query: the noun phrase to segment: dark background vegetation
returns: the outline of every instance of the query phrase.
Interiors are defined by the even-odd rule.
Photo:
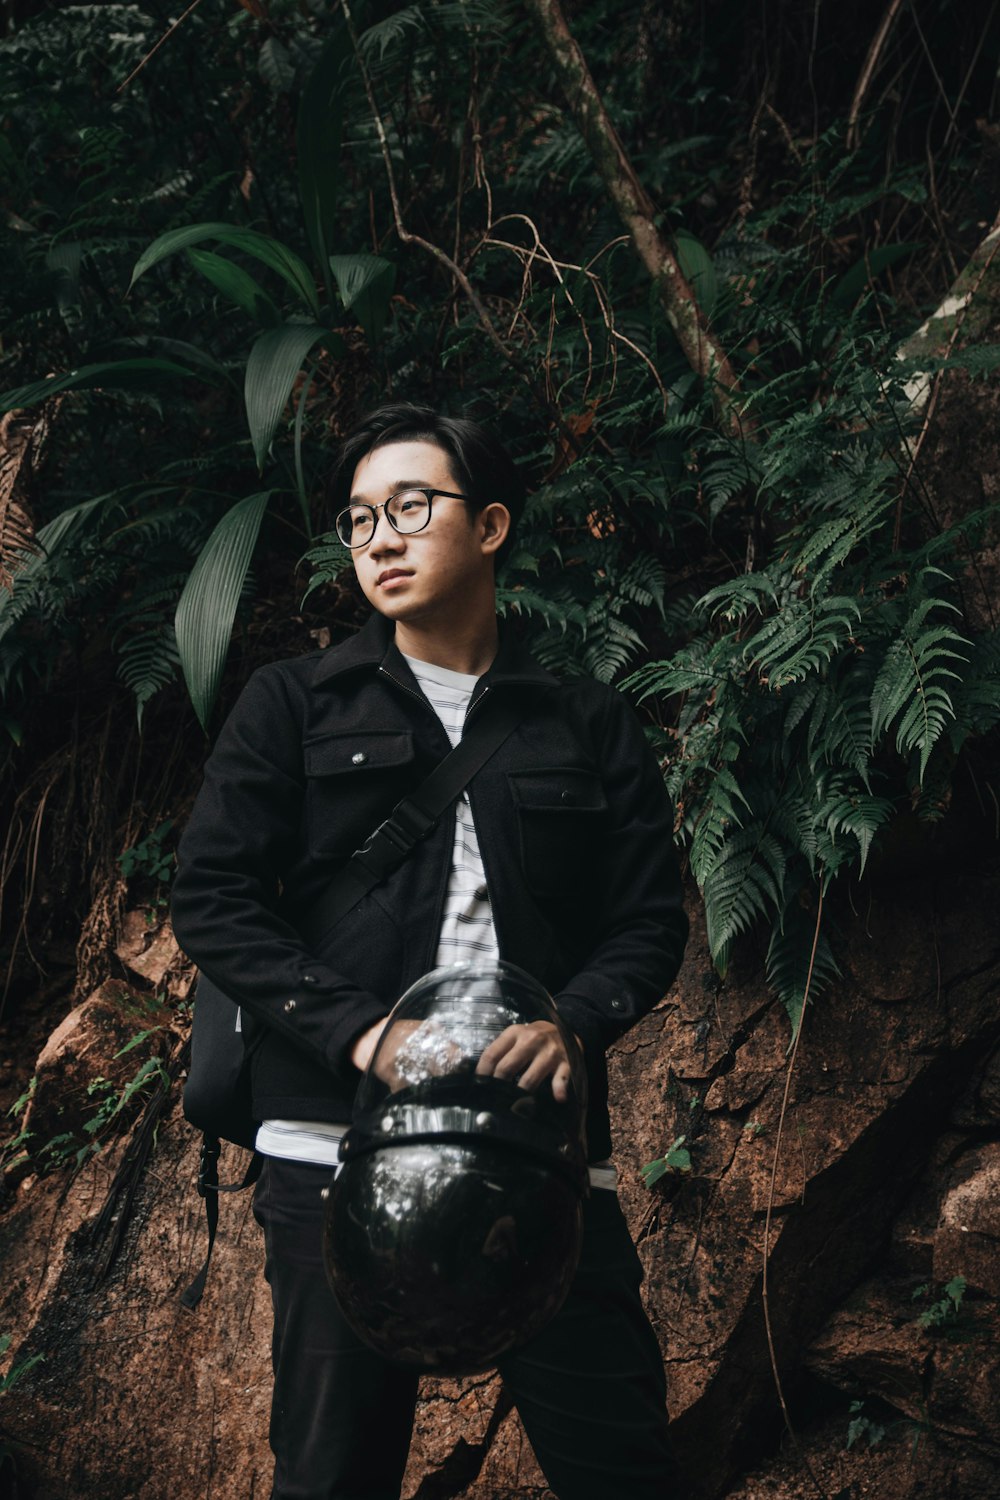
[[[741,386],[739,425],[720,426],[706,382],[695,377],[586,150],[526,9],[482,1],[368,8],[358,16],[362,60],[385,131],[409,244],[396,234],[376,122],[338,5],[241,5],[204,0],[130,82],[173,14],[163,5],[8,7],[4,42],[4,381],[18,445],[16,504],[5,507],[7,568],[18,571],[16,543],[57,522],[0,615],[6,922],[42,951],[74,937],[119,873],[116,857],[179,811],[207,744],[186,704],[172,619],[183,588],[213,529],[241,498],[270,493],[249,571],[228,577],[235,643],[212,718],[215,676],[187,672],[209,728],[254,663],[354,629],[360,609],[340,552],[322,541],[331,521],[324,483],[338,436],[364,408],[392,393],[495,420],[523,466],[534,498],[502,595],[546,662],[641,687],[679,806],[679,833],[708,902],[713,949],[723,969],[731,939],[763,918],[776,983],[795,1012],[818,890],[840,873],[856,877],[872,844],[902,807],[939,818],[993,717],[997,670],[991,606],[970,564],[987,517],[935,512],[912,453],[925,413],[909,406],[896,346],[937,306],[992,224],[998,201],[996,6],[890,5],[883,45],[868,6],[690,4],[570,8],[569,19],[631,160]],[[287,281],[232,242],[200,239],[193,251],[163,258],[129,289],[135,261],[164,232],[202,223],[253,229],[302,256],[315,280],[320,334],[257,470],[240,388],[249,350],[263,329],[311,315]],[[316,251],[387,263],[371,307],[347,311]],[[486,337],[476,308],[431,247],[458,262],[493,321],[503,353]],[[308,234],[301,193],[319,177],[328,244]],[[93,369],[89,378],[49,395],[38,379]],[[9,981],[35,983],[23,940]],[[326,587],[304,602],[312,558]],[[821,932],[820,971],[836,963]],[[304,88],[325,67],[325,93]]]
[[[806,998],[834,1005],[842,916],[863,906],[870,873],[915,849],[934,859],[996,823],[995,726],[1000,715],[995,472],[928,478],[925,437],[944,380],[970,392],[995,368],[995,271],[986,238],[1000,207],[999,4],[683,0],[618,7],[574,0],[564,13],[704,323],[732,365],[733,392],[693,369],[661,292],[635,254],[533,17],[551,7],[489,0],[357,5],[353,41],[339,5],[322,0],[202,0],[137,73],[179,9],[151,0],[136,5],[4,4],[0,16],[3,451],[0,455],[0,827],[3,831],[0,979],[12,1063],[0,1079],[5,1106],[22,1093],[36,1040],[104,977],[126,905],[163,900],[176,836],[215,728],[254,665],[340,640],[365,614],[331,527],[326,481],[339,437],[363,410],[392,394],[495,422],[524,470],[533,498],[500,588],[503,611],[549,666],[615,681],[640,704],[676,802],[678,844],[707,911],[709,949],[720,977],[739,943],[758,953],[794,1024]],[[926,346],[906,342],[958,284],[969,295]],[[171,253],[163,235],[199,224],[217,227]],[[184,588],[195,644],[174,622]],[[259,403],[249,414],[243,379],[250,359]],[[948,414],[963,448],[961,395]],[[297,289],[288,250],[309,268]]]

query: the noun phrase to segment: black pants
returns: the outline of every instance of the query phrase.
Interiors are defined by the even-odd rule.
[[[326,1280],[321,1254],[322,1190],[332,1178],[328,1168],[268,1158],[256,1191],[253,1210],[265,1233],[266,1271],[274,1308],[273,1358],[275,1379],[270,1436],[276,1462],[272,1500],[397,1500],[407,1459],[417,1391],[417,1375],[371,1352],[347,1326]],[[586,1205],[582,1260],[565,1306],[551,1323],[522,1350],[498,1366],[548,1483],[561,1500],[669,1500],[674,1472],[667,1432],[664,1373],[659,1348],[640,1301],[641,1267],[614,1192],[594,1190]]]

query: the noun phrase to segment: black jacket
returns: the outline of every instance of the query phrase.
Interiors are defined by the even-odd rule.
[[[434,961],[452,854],[454,813],[445,816],[401,867],[310,948],[296,931],[296,919],[316,901],[332,873],[451,748],[444,730],[394,644],[391,624],[376,614],[358,635],[336,648],[264,667],[254,674],[221,731],[181,845],[172,905],[175,932],[183,947],[210,979],[243,1006],[257,1118],[349,1120],[358,1074],[350,1060],[351,1045]],[[554,997],[562,1016],[584,1044],[590,1089],[588,1129],[591,1160],[610,1151],[604,1050],[662,997],[679,968],[687,933],[672,837],[672,807],[638,721],[620,694],[587,678],[561,682],[507,638],[477,687],[470,712],[485,691],[518,695],[524,719],[471,782],[469,790],[501,956],[533,974]]]

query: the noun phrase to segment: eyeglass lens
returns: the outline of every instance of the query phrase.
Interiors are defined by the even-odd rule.
[[[405,490],[391,496],[384,506],[390,522],[397,531],[405,534],[421,530],[428,522],[430,510],[430,500],[421,490]],[[370,540],[375,530],[377,509],[364,504],[357,504],[349,507],[337,517],[337,530],[342,542],[349,547],[363,546]]]

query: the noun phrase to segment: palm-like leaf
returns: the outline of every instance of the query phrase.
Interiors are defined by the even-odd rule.
[[[189,693],[201,725],[206,728],[219,686],[239,600],[271,491],[263,491],[248,497],[230,509],[213,530],[186,583],[178,603],[175,619],[176,642]]]
[[[261,334],[251,349],[245,376],[245,400],[247,416],[258,469],[262,470],[278,423],[288,400],[295,380],[309,351],[322,337],[330,345],[334,339],[324,328],[314,323],[287,323]]]
[[[193,225],[170,231],[158,237],[139,257],[133,270],[130,287],[153,266],[179,251],[209,239],[232,246],[267,265],[281,276],[314,316],[319,317],[320,308],[313,279],[302,259],[282,243],[258,232],[223,223],[212,222]]]
[[[364,332],[370,348],[377,343],[383,329],[395,280],[395,266],[382,257],[363,252],[358,254],[329,256],[329,262],[345,309],[354,313]]]
[[[0,413],[36,404],[59,392],[67,390],[104,388],[123,389],[145,388],[151,381],[163,376],[190,378],[195,372],[171,360],[158,358],[138,358],[94,363],[0,393]]]
[[[220,293],[264,326],[275,325],[281,321],[280,312],[266,291],[246,270],[214,252],[190,248],[187,252],[190,262]]]
[[[307,235],[317,262],[328,280],[329,259],[336,230],[336,210],[342,170],[341,153],[344,65],[351,55],[350,41],[345,24],[338,16],[331,22],[332,30],[318,61],[303,89],[298,114],[296,140],[300,196]]]

